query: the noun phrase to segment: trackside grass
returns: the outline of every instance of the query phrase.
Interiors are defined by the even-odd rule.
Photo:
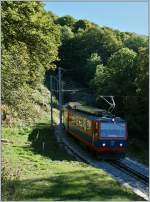
[[[92,167],[84,163],[76,161],[73,157],[66,153],[63,148],[59,147],[53,134],[53,129],[50,128],[48,124],[42,123],[33,128],[2,128],[3,137],[1,137],[14,142],[13,143],[3,144],[2,147],[2,162],[3,160],[2,169],[2,200],[27,200],[25,201],[34,200],[48,200],[52,201],[61,200],[90,200],[92,201],[97,200],[101,201],[106,200],[111,200],[115,201],[124,200],[143,200],[129,189],[122,186],[103,171]]]

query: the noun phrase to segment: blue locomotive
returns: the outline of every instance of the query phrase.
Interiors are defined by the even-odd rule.
[[[93,151],[101,158],[104,159],[117,159],[124,158],[125,156],[127,144],[127,125],[125,121],[119,117],[115,117],[109,112],[105,110],[91,107],[82,105],[79,103],[73,103],[73,102],[65,105],[63,109],[63,118],[64,126],[66,131],[92,150]]]

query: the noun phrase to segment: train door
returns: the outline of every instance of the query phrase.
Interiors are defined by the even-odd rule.
[[[94,144],[94,141],[98,139],[99,139],[99,122],[94,120],[92,122],[92,144]]]
[[[65,109],[63,112],[63,123],[65,128],[67,129],[68,127],[68,110]]]
[[[92,146],[94,144],[94,140],[95,132],[95,123],[96,125],[95,121],[92,121]]]
[[[72,121],[72,116],[73,116],[71,112],[72,111],[68,111],[67,123],[69,124],[67,124],[68,130],[72,124],[71,125]]]

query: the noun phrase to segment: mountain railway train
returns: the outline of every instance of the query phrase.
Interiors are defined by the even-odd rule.
[[[69,133],[67,134],[71,135],[81,142],[81,143],[85,145],[99,157],[102,159],[120,159],[125,157],[126,150],[127,144],[127,125],[125,121],[119,117],[116,117],[109,112],[103,109],[100,109],[82,105],[82,104],[75,102],[70,102],[63,107],[63,119],[65,130]]]

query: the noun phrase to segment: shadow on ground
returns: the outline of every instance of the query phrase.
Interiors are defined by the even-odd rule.
[[[116,201],[121,199],[122,200],[139,200],[139,197],[126,190],[126,187],[124,190],[115,182],[110,179],[106,180],[106,176],[101,174],[101,178],[96,178],[98,177],[96,173],[90,172],[89,170],[85,171],[85,170],[80,172],[78,171],[58,173],[54,173],[56,174],[47,178],[40,178],[30,179],[19,181],[20,193],[21,193],[21,197],[20,199],[18,195],[18,199],[23,200],[50,200],[55,201],[62,200],[86,200],[84,201],[90,200],[94,201],[99,200],[114,200]]]
[[[56,138],[54,135],[54,126],[52,129],[49,124],[45,124],[41,123],[43,124],[38,124],[29,135],[28,140],[29,141],[31,142],[31,146],[33,150],[34,153],[37,153],[45,156],[50,158],[52,160],[75,160],[73,157],[68,154],[67,153],[63,148],[59,146],[56,140]]]

